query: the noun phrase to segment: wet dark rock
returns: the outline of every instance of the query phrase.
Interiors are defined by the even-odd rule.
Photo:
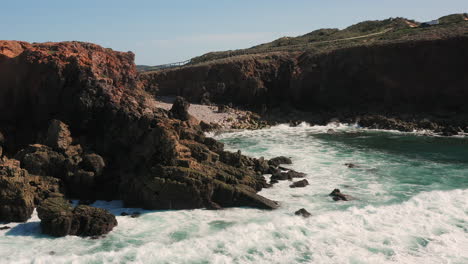
[[[335,189],[328,195],[332,197],[334,201],[348,201],[354,199],[352,196],[341,193],[342,192],[338,189]]]
[[[344,163],[346,164],[343,164],[349,168],[358,168],[361,166],[351,163]]]
[[[125,212],[123,212],[119,215],[124,216],[128,216],[129,214]]]
[[[293,178],[290,178],[288,174],[283,172],[277,172],[273,174],[270,179],[272,180],[270,181],[277,181],[275,182],[279,181],[290,180]]]
[[[137,212],[133,212],[130,216],[132,218],[137,218],[141,216],[141,213]]]
[[[26,169],[29,173],[37,175],[46,176],[50,176],[58,178],[63,178],[66,172],[66,167],[68,163],[73,163],[73,161],[67,160],[67,157],[65,155],[54,150],[51,147],[39,144],[34,144],[28,146],[20,151],[15,156],[21,163],[22,168]]]
[[[4,227],[0,227],[0,230],[7,230],[11,228],[12,227],[6,226],[2,226]]]
[[[298,172],[293,170],[289,170],[287,173],[289,179],[298,178],[303,178],[307,175],[304,173]]]
[[[280,182],[276,179],[270,179],[270,184],[272,184],[272,185],[277,183]]]
[[[95,236],[91,236],[90,239],[95,240],[102,239],[106,237],[105,235],[97,235]]]
[[[299,172],[292,170],[288,170],[290,171],[284,172],[278,171],[272,174],[271,179],[274,180],[291,180],[294,178],[303,178],[307,175],[304,173]]]
[[[105,234],[111,231],[117,224],[116,217],[106,210],[85,205],[80,205],[74,208],[65,200],[62,198],[49,198],[41,203],[37,209],[38,215],[41,220],[41,228],[43,233],[46,234],[59,237],[68,235],[87,236],[97,236]]]
[[[305,187],[310,184],[308,182],[306,179],[303,180],[295,182],[289,186],[291,187],[289,188],[298,188]]]
[[[276,157],[269,160],[268,163],[269,165],[276,166],[276,167],[282,164],[292,164],[292,162],[290,158],[283,156],[278,156],[280,157]]]
[[[463,134],[463,130],[460,128],[459,127],[457,128],[453,126],[448,126],[442,129],[442,135],[445,136],[453,136],[458,135],[459,132],[462,132]]]
[[[307,218],[311,216],[311,215],[306,209],[302,208],[295,212],[295,215],[305,217],[303,218]]]
[[[154,98],[144,91],[134,64],[134,54],[113,51],[90,43],[74,42],[31,44],[23,42],[6,41],[0,43],[0,81],[3,85],[0,89],[0,118],[8,126],[8,150],[12,152],[24,148],[18,156],[23,167],[39,177],[35,181],[26,180],[14,188],[19,197],[26,196],[19,192],[26,190],[32,201],[32,207],[48,197],[42,178],[53,177],[63,182],[66,188],[63,192],[67,197],[79,200],[98,199],[122,199],[126,206],[150,209],[191,209],[195,208],[245,206],[270,209],[278,207],[277,203],[255,194],[268,185],[261,173],[264,168],[264,163],[237,153],[230,153],[223,150],[223,144],[205,137],[199,125],[188,113],[189,103],[178,97],[171,110],[167,111],[148,103]],[[24,208],[13,199],[6,203],[8,208]],[[14,59],[4,53],[11,47],[16,47]],[[41,188],[41,196],[35,194],[35,188]],[[194,101],[199,100],[203,93],[199,93]],[[216,97],[211,88],[210,97]]]

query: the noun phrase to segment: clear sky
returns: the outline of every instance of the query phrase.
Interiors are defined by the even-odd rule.
[[[136,52],[136,64],[154,65],[180,61],[211,51],[245,48],[285,36],[295,36],[307,33],[319,28],[342,28],[364,20],[384,19],[391,17],[404,17],[422,21],[432,20],[446,14],[468,12],[468,0],[239,0],[168,0],[164,1],[152,0],[0,0],[0,39],[35,42],[77,40],[96,43],[115,50]]]

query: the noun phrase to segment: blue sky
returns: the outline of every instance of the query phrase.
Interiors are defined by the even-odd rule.
[[[79,0],[75,1],[63,0],[24,0],[18,1],[0,0],[0,39],[35,42],[77,40],[96,43],[116,50],[136,52],[136,63],[152,65],[181,61],[211,51],[245,48],[285,36],[295,36],[307,33],[319,28],[342,28],[364,20],[373,20],[399,16],[424,21],[431,20],[447,14],[468,12],[468,0],[307,0],[210,0],[168,0],[164,1],[154,0]]]

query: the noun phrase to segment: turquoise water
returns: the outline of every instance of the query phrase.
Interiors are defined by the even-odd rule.
[[[227,133],[215,136],[226,144],[226,148],[257,157],[290,156],[293,161],[291,168],[306,173],[310,185],[304,188],[289,189],[290,182],[281,182],[272,188],[263,190],[260,194],[280,202],[281,208],[272,212],[242,207],[217,211],[201,210],[167,211],[143,211],[141,218],[116,217],[120,225],[104,239],[96,240],[68,237],[56,239],[40,235],[39,223],[36,215],[27,223],[11,225],[12,230],[0,231],[0,263],[426,263],[468,263],[468,138],[427,137],[416,134],[365,130],[347,126],[310,126],[290,127],[281,125],[270,129]],[[340,188],[342,192],[354,196],[356,200],[345,202],[334,202],[327,195],[335,188]],[[119,202],[99,202],[95,205],[106,208],[117,214],[136,210],[123,208]],[[293,215],[300,208],[306,208],[313,216],[306,219]],[[348,169],[343,163],[355,163],[358,168]],[[331,127],[336,133],[326,133]]]

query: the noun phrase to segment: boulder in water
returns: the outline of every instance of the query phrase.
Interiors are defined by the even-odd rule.
[[[117,224],[116,217],[106,210],[85,205],[80,205],[74,208],[63,198],[49,198],[41,203],[37,209],[39,218],[41,219],[41,228],[43,233],[57,237],[69,235],[84,236],[97,236],[105,234],[111,231]]]
[[[338,189],[335,189],[328,195],[332,197],[334,201],[348,201],[354,199],[352,196],[341,193],[342,192]]]
[[[311,216],[311,215],[306,209],[302,208],[295,212],[295,215],[300,216],[304,216],[302,217],[307,218]]]
[[[351,163],[344,163],[346,164],[343,164],[349,168],[358,168],[361,166]]]
[[[290,188],[301,188],[306,186],[309,185],[308,181],[305,179],[300,181],[294,182],[294,183],[290,185]]]
[[[283,156],[278,156],[280,157],[276,157],[269,160],[268,163],[270,165],[277,167],[282,164],[292,164],[292,160],[290,158]]]

